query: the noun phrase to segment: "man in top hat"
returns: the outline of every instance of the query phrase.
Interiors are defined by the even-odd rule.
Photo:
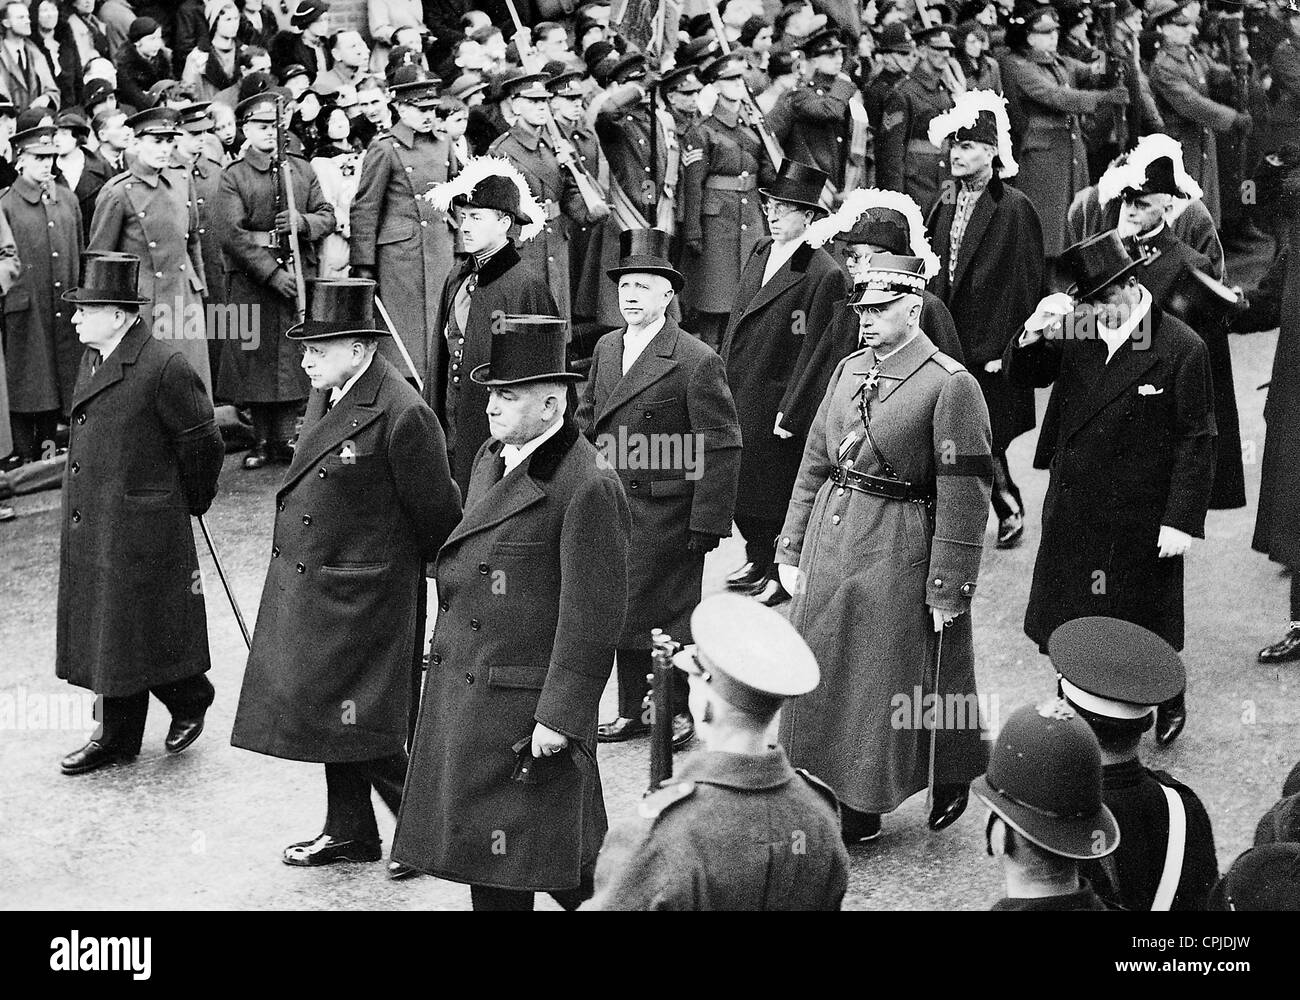
[[[849,859],[841,840],[837,804],[832,790],[807,771],[793,769],[782,747],[769,745],[768,730],[781,706],[815,688],[819,681],[818,665],[806,643],[779,613],[736,595],[716,594],[703,601],[690,615],[695,643],[675,658],[689,674],[690,696],[706,748],[683,759],[677,773],[638,805],[637,815],[618,824],[608,833],[598,862],[593,910],[839,910],[846,889]]]
[[[970,607],[978,580],[991,479],[989,418],[977,382],[960,364],[938,351],[919,326],[928,263],[921,257],[874,254],[860,275],[851,303],[859,313],[863,348],[838,364],[812,425],[776,551],[782,584],[795,596],[790,620],[807,640],[822,669],[821,685],[782,713],[781,739],[793,762],[824,777],[844,806],[844,837],[848,844],[878,836],[881,818],[919,790],[929,788],[929,826],[937,831],[955,822],[966,806],[969,781],[983,771],[986,751],[977,714]]]
[[[957,91],[948,65],[954,45],[946,27],[936,26],[914,35],[919,54],[906,78],[897,84],[883,103],[876,147],[876,178],[878,187],[905,192],[927,213],[941,196],[945,175],[942,151],[928,138],[931,119],[953,108]]]
[[[56,115],[54,141],[58,154],[55,164],[59,173],[77,200],[82,216],[84,237],[89,238],[89,228],[98,195],[104,185],[116,172],[90,145],[91,129],[84,116],[77,111],[65,110]]]
[[[492,340],[502,315],[555,315],[558,311],[543,273],[525,264],[510,234],[515,231],[522,242],[532,239],[544,223],[544,211],[533,197],[523,176],[509,161],[485,157],[460,173],[456,179],[435,189],[432,202],[440,210],[453,211],[466,258],[443,282],[434,325],[430,329],[429,363],[424,377],[425,395],[446,429],[452,472],[463,494],[467,493],[477,451],[491,434],[486,412],[489,397],[485,387],[467,377],[471,371],[489,360]]]
[[[986,828],[987,854],[1001,859],[1007,894],[992,906],[992,910],[1062,911],[1079,910],[1103,911],[1109,908],[1080,873],[1081,861],[1103,859],[1114,853],[1121,840],[1121,831],[1112,812],[1102,800],[1102,759],[1095,735],[1067,702],[1057,699],[1016,710],[1001,729],[991,755],[988,770],[972,784],[973,792],[990,810]]]
[[[618,715],[597,729],[600,741],[623,741],[650,729],[642,711],[651,664],[651,629],[660,627],[680,641],[688,641],[688,615],[700,599],[705,554],[730,534],[741,456],[740,429],[721,358],[666,315],[670,301],[681,292],[686,280],[668,261],[669,235],[659,230],[629,230],[621,234],[621,260],[608,274],[617,287],[625,328],[604,335],[596,346],[577,421],[604,463],[618,472],[631,509],[633,529],[629,547],[629,608],[617,649]],[[674,742],[684,746],[694,732],[687,706],[685,676],[677,672],[674,693]],[[676,458],[662,450],[674,441],[681,446]],[[651,454],[663,454],[665,462],[650,461]]]
[[[1007,349],[1007,374],[1013,384],[1024,387],[1054,386],[1040,434],[1034,465],[1051,470],[1039,546],[1025,619],[1025,632],[1046,654],[1048,639],[1058,625],[1073,618],[1102,615],[1133,622],[1155,632],[1176,650],[1183,649],[1183,558],[1195,537],[1202,537],[1214,463],[1216,433],[1208,357],[1204,342],[1183,322],[1161,310],[1138,280],[1139,263],[1131,258],[1113,230],[1075,245],[1062,255],[1061,264],[1074,283],[1068,292],[1045,297]],[[1186,716],[1181,695],[1160,706],[1156,727],[1156,742],[1167,745],[1182,731]]]
[[[1179,656],[1166,642],[1141,626],[1108,617],[1085,617],[1063,623],[1050,635],[1049,651],[1064,697],[1095,733],[1101,750],[1103,800],[1115,816],[1123,838],[1116,852],[1105,861],[1084,860],[1079,871],[1107,903],[1131,911],[1170,910],[1202,910],[1218,872],[1212,828],[1208,814],[1196,794],[1167,773],[1144,767],[1138,755],[1142,734],[1152,727],[1157,706],[1182,694],[1187,679]]]
[[[198,212],[189,173],[174,167],[172,155],[180,117],[177,110],[157,108],[135,115],[127,121],[138,140],[126,170],[109,180],[100,191],[90,229],[87,249],[134,254],[141,259],[140,291],[151,303],[141,313],[154,335],[181,351],[212,394],[212,388],[202,296],[207,291],[199,235]]]
[[[300,0],[297,4],[286,11],[289,15],[289,24],[276,33],[271,42],[270,53],[274,65],[281,66],[299,64],[305,67],[313,80],[325,69],[329,61],[325,40],[332,34],[332,17],[329,0]]]
[[[64,478],[56,641],[56,675],[100,697],[99,729],[86,745],[64,757],[63,773],[80,774],[133,759],[140,751],[151,691],[170,710],[172,719],[164,744],[168,753],[180,753],[200,735],[215,692],[205,675],[210,665],[205,606],[190,516],[206,513],[216,493],[224,449],[207,389],[182,353],[152,335],[142,311],[151,301],[138,291],[140,259],[128,254],[87,254],[80,288],[63,292],[85,350],[70,411],[71,434]]]
[[[630,515],[617,472],[603,465],[567,410],[568,383],[580,378],[565,371],[565,322],[555,317],[506,316],[492,336],[490,360],[470,373],[475,382],[488,388],[492,439],[479,448],[462,519],[437,556],[436,571],[440,605],[394,848],[395,860],[439,877],[469,884],[474,909],[532,909],[534,892],[550,892],[568,910],[592,895],[595,860],[607,826],[595,749],[597,712],[622,629],[628,594],[627,562]]]
[[[878,136],[883,136],[883,120],[884,106],[895,89],[912,73],[918,62],[919,53],[915,42],[905,23],[896,22],[884,26],[878,33],[876,45],[877,69],[863,87],[863,101],[873,133]],[[878,151],[877,160],[877,172],[881,168]]]
[[[4,349],[9,397],[8,412],[0,416],[12,426],[15,450],[26,462],[54,458],[57,423],[71,412],[82,350],[72,323],[73,309],[62,296],[76,285],[83,242],[82,216],[73,192],[55,182],[53,173],[58,149],[54,141],[55,129],[46,125],[16,133],[11,140],[16,155],[17,179],[0,196],[0,206],[21,266],[4,298]]]
[[[766,231],[759,188],[771,185],[775,175],[754,124],[752,108],[746,101],[744,58],[725,55],[708,64],[703,73],[718,95],[710,114],[695,124],[685,135],[682,145],[683,186],[682,263],[694,276],[686,291],[685,313],[693,333],[713,349],[719,350],[734,303],[741,273]]]
[[[425,197],[435,186],[446,182],[458,172],[452,140],[436,132],[437,81],[420,81],[393,87],[392,100],[398,119],[369,146],[363,159],[360,180],[350,208],[350,262],[353,274],[377,280],[377,292],[421,377],[430,362],[429,351],[442,283],[453,265],[454,226],[448,212],[437,208]],[[382,348],[385,357],[410,377],[399,355],[393,348]]]
[[[218,394],[252,410],[255,444],[243,461],[244,469],[257,469],[269,463],[290,464],[295,425],[310,391],[295,344],[285,339],[284,332],[298,321],[299,307],[294,269],[300,269],[304,282],[317,272],[317,242],[335,229],[335,214],[307,160],[285,152],[284,159],[292,179],[298,243],[291,246],[289,208],[283,194],[284,170],[276,155],[277,127],[286,112],[284,94],[277,89],[246,98],[236,110],[246,141],[244,153],[222,171],[213,206],[214,232],[225,256],[224,299],[238,315],[254,318],[257,326],[226,342]]]
[[[1005,454],[1012,440],[1035,425],[1033,392],[1012,387],[1002,373],[1002,356],[1011,337],[1032,312],[1045,288],[1042,224],[1027,196],[1003,180],[1017,175],[1005,99],[989,91],[970,91],[959,96],[953,109],[931,120],[930,141],[945,150],[950,177],[945,180],[944,194],[929,216],[927,228],[941,264],[931,289],[944,300],[956,321],[965,361],[982,386],[993,433],[994,475],[993,507],[998,518],[997,546],[1018,546],[1024,531],[1024,507]]]
[[[299,445],[278,492],[270,561],[231,739],[234,746],[285,759],[324,763],[329,808],[320,836],[285,848],[282,861],[297,867],[379,859],[382,849],[369,794],[373,788],[396,814],[408,761],[406,749],[423,639],[421,616],[425,563],[433,559],[460,517],[460,494],[450,476],[443,433],[433,413],[395,367],[377,353],[377,340],[390,334],[375,321],[373,281],[346,279],[313,281],[307,318],[285,334],[303,347],[302,366],[313,384]]]
[[[789,387],[798,381],[801,363],[814,350],[810,344],[827,330],[834,303],[844,296],[847,284],[843,271],[826,250],[808,245],[803,238],[811,221],[824,214],[819,201],[828,177],[819,169],[787,157],[771,186],[759,190],[771,235],[759,241],[741,273],[721,350],[739,417],[744,445],[734,521],[746,541],[746,563],[726,580],[730,588],[752,591],[757,598],[774,606],[790,598],[775,575],[774,550],[805,442],[779,426],[780,404]]]

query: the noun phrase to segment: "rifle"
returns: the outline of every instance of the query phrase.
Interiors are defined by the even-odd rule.
[[[675,710],[672,701],[673,658],[683,647],[661,629],[655,628],[652,632],[652,660],[651,688],[648,696],[651,731],[650,738],[650,781],[647,794],[656,791],[662,783],[672,776],[673,766],[672,729]]]
[[[784,158],[784,154],[779,143],[771,132],[746,82],[745,87],[745,103],[751,113],[751,124],[757,132],[774,169],[779,171]],[[708,11],[716,38],[724,56],[731,54],[731,46],[727,39],[724,27],[716,4],[710,3]]]
[[[297,216],[290,164],[286,153],[285,142],[284,114],[280,99],[275,101],[276,115],[276,138],[273,169],[276,180],[274,184],[274,206],[276,217],[283,210],[287,209],[289,224],[288,245],[284,245],[276,228],[274,232],[275,246],[281,253],[278,260],[294,277],[295,289],[296,320],[300,323],[304,321],[306,310],[306,294],[298,241]]]
[[[1114,0],[1107,0],[1094,7],[1099,27],[1100,47],[1105,56],[1105,70],[1101,82],[1104,88],[1124,87],[1130,93],[1133,104],[1138,105],[1128,77],[1128,66],[1125,57],[1118,49],[1115,42],[1116,18],[1116,5]],[[1138,138],[1139,114],[1130,116],[1127,107],[1112,104],[1110,111],[1112,115],[1113,127],[1109,138],[1119,146],[1121,153],[1135,147]]]
[[[1244,12],[1229,13],[1221,12],[1218,16],[1219,37],[1233,76],[1233,97],[1232,106],[1240,113],[1250,114],[1251,62],[1248,51],[1243,50],[1242,41],[1244,33]],[[1239,165],[1238,183],[1252,177],[1249,137],[1240,131],[1233,136],[1237,146],[1237,157]]]

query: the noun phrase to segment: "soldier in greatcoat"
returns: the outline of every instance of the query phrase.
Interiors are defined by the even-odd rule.
[[[271,756],[324,763],[328,806],[321,834],[285,848],[282,861],[294,867],[379,859],[380,841],[370,800],[372,787],[396,813],[406,772],[413,667],[423,641],[419,612],[425,569],[460,518],[460,497],[447,463],[443,433],[433,413],[397,370],[377,353],[377,340],[389,333],[378,327],[373,305],[374,283],[363,279],[313,281],[309,316],[285,334],[304,347],[302,365],[313,385],[302,435],[278,493],[271,556],[232,735],[232,745]]]
[[[851,101],[860,101],[856,83],[843,71],[844,46],[834,30],[829,29],[814,33],[799,46],[812,67],[811,77],[783,97],[773,109],[770,119],[771,129],[785,154],[794,159],[817,167],[827,174],[830,189],[838,194],[844,183],[852,136]]]

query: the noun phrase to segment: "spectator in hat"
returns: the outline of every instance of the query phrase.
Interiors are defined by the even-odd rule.
[[[369,59],[369,52],[359,31],[346,30],[337,32],[329,41],[333,62],[330,68],[317,75],[311,88],[322,97],[329,97],[345,87],[355,89],[356,83],[365,72]]]
[[[87,82],[84,88],[82,106],[91,117],[103,110],[114,109],[118,108],[118,103],[115,91],[115,84],[107,80],[101,79],[95,79]]]
[[[1300,908],[1300,843],[1271,843],[1250,848],[1238,857],[1212,890],[1207,908],[1212,911],[1281,912],[1294,912]]]
[[[147,92],[160,81],[169,79],[171,67],[170,60],[164,47],[162,27],[153,18],[139,17],[133,21],[127,35],[128,44],[119,51],[115,60],[117,75],[117,96],[121,102],[139,111],[146,110],[154,105]]]
[[[50,68],[50,62],[43,50],[32,39],[33,28],[30,12],[27,5],[16,0],[10,0],[0,11],[0,89],[20,108],[39,106],[58,107],[61,99],[59,86]]]
[[[89,147],[91,129],[82,115],[74,111],[63,111],[56,117],[54,141],[59,154],[56,160],[57,169],[79,203],[84,241],[88,241],[91,220],[100,190],[116,171],[99,155]]]
[[[957,26],[952,32],[956,48],[956,60],[964,78],[968,89],[991,91],[1000,95],[1002,91],[1001,72],[998,62],[989,53],[991,43],[988,28],[976,21],[968,21]]]
[[[240,24],[236,38],[242,45],[254,45],[265,50],[269,49],[279,28],[274,14],[267,8],[266,0],[238,0],[240,11]]]
[[[1104,910],[1109,909],[1080,871],[1080,861],[1109,857],[1121,842],[1121,831],[1110,808],[1103,802],[1101,753],[1095,735],[1067,702],[1056,700],[1017,709],[1003,726],[991,754],[987,772],[972,784],[972,791],[990,810],[986,828],[986,846],[989,856],[1000,858],[1007,894],[990,909],[1035,911]]]
[[[675,657],[689,673],[690,696],[705,747],[684,759],[671,780],[642,800],[635,817],[616,824],[608,833],[598,862],[593,910],[838,910],[846,890],[849,858],[839,836],[838,807],[832,790],[807,771],[793,769],[782,747],[769,745],[768,730],[781,706],[815,688],[820,678],[816,660],[800,636],[779,614],[733,595],[712,595],[690,614],[695,644]]]
[[[299,0],[289,19],[289,26],[276,33],[269,48],[274,65],[286,66],[297,63],[305,66],[314,81],[329,64],[327,41],[332,29],[329,0]]]

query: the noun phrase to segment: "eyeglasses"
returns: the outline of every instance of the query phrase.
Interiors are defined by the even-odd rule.
[[[772,199],[765,199],[762,207],[766,216],[778,220],[799,211],[807,211],[803,207],[787,202],[779,201]]]

